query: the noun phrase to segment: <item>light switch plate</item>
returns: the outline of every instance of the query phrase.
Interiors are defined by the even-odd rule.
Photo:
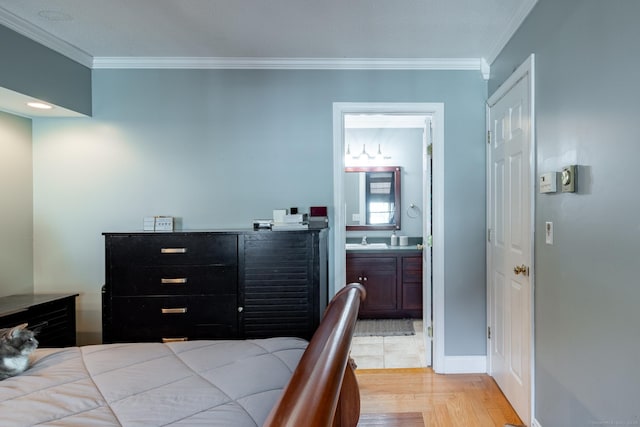
[[[549,245],[553,245],[553,223],[551,222],[546,222],[545,225],[545,243]]]

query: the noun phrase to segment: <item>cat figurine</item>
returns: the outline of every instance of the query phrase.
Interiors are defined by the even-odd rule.
[[[26,329],[29,324],[25,323],[14,327],[0,329],[0,381],[19,374],[25,371],[29,366],[29,357],[33,351],[37,348],[38,342],[33,331]]]

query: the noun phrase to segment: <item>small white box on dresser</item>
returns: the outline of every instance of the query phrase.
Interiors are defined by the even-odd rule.
[[[174,227],[174,218],[170,216],[156,216],[155,219],[155,231],[162,231],[169,232],[173,231]]]
[[[170,216],[154,216],[150,217],[143,217],[143,231],[161,231],[170,232],[174,230],[174,217]]]
[[[144,217],[143,220],[143,231],[155,231],[155,218],[153,217]]]

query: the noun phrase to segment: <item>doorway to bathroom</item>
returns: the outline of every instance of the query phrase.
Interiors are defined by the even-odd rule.
[[[357,367],[361,369],[419,368],[429,366],[426,353],[427,347],[422,333],[424,320],[420,319],[380,319],[372,320],[359,319],[356,324],[356,332],[352,340],[351,349],[351,357],[355,362]],[[402,328],[396,331],[387,331],[384,325],[389,322],[403,322],[408,324],[408,328]],[[374,329],[382,329],[381,332],[366,332],[369,326],[372,322],[384,324]],[[362,334],[360,329],[366,330]]]
[[[435,103],[334,103],[334,204],[335,208],[334,257],[336,289],[351,281],[362,281],[367,286],[368,274],[348,278],[346,242],[350,242],[350,256],[355,241],[379,244],[391,250],[387,253],[379,248],[369,264],[375,264],[384,258],[395,258],[394,265],[399,276],[405,268],[408,273],[421,271],[421,290],[400,279],[389,279],[399,285],[390,295],[389,306],[411,311],[411,298],[421,298],[417,318],[411,323],[416,335],[403,335],[355,337],[354,346],[362,341],[360,349],[351,352],[358,363],[358,354],[364,351],[372,352],[373,358],[361,359],[366,367],[404,367],[433,366],[435,370],[444,358],[443,343],[444,338],[443,231],[443,167],[444,163],[443,136],[444,111],[443,104]],[[347,209],[346,168],[397,167],[402,171],[402,200],[394,213],[399,227],[375,228],[346,227],[360,219],[360,214]],[[378,218],[390,218],[389,209],[381,205]],[[383,192],[385,184],[377,183],[374,191]],[[368,245],[362,249],[372,249],[377,247]],[[363,251],[362,260],[370,255]]]

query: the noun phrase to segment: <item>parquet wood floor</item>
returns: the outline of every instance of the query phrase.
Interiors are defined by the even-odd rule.
[[[408,369],[357,369],[356,374],[359,384],[361,396],[361,417],[358,427],[502,427],[507,423],[518,425],[522,423],[492,378],[485,374],[440,375],[435,373],[429,368],[412,368]]]

